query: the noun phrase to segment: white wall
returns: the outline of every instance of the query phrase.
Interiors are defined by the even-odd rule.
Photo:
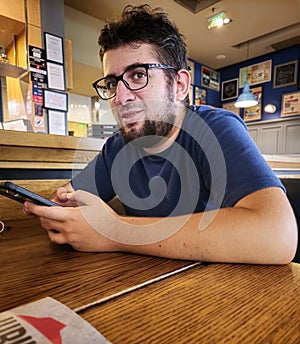
[[[99,57],[98,37],[101,29],[105,23],[95,18],[85,14],[68,6],[65,6],[65,38],[72,40],[72,48],[73,60],[99,69],[101,65]]]
[[[73,78],[74,88],[69,93],[69,106],[68,119],[75,122],[88,123],[92,123],[92,114],[94,109],[91,108],[92,104],[91,98],[96,96],[96,91],[91,87],[92,82],[102,76],[102,68],[99,56],[98,36],[105,23],[95,18],[85,14],[68,6],[65,6],[65,38],[72,41]],[[110,110],[107,102],[100,100],[99,122],[103,124],[115,124],[115,120]]]
[[[68,97],[68,120],[70,121],[82,123],[87,123],[87,124],[91,123],[91,98],[86,96],[79,95],[73,94],[70,93]]]

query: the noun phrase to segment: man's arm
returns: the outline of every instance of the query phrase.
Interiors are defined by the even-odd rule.
[[[199,225],[205,213],[193,214],[183,226],[172,236],[159,242],[147,245],[119,245],[120,250],[157,256],[173,258],[220,262],[256,263],[261,264],[284,264],[289,262],[293,259],[297,246],[297,224],[291,207],[283,191],[279,188],[268,188],[253,193],[243,198],[232,208],[224,208],[216,211],[212,221],[203,229],[199,231]],[[126,217],[121,220],[131,224],[144,226],[157,220],[149,218],[140,218]],[[169,218],[165,225],[176,225],[173,218]]]
[[[78,202],[86,205],[72,208],[48,207],[41,207],[29,202],[25,204],[26,212],[31,212],[39,216],[43,226],[48,232],[51,241],[60,244],[68,243],[78,250],[83,251],[122,251],[178,259],[218,262],[265,264],[285,264],[290,262],[294,256],[297,245],[297,224],[291,207],[284,192],[280,188],[274,187],[254,192],[243,198],[233,208],[223,208],[219,210],[176,217],[158,218],[130,217],[118,215],[98,197],[82,191],[78,191],[70,197],[75,197]]]

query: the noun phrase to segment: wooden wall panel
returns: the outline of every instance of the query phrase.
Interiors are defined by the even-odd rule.
[[[33,25],[28,25],[28,44],[31,45],[41,48],[42,46],[42,35],[41,30],[39,27],[31,26]]]
[[[28,23],[32,25],[40,28],[41,26],[40,6],[40,0],[27,0],[27,7]]]
[[[24,0],[1,0],[0,3],[0,11],[1,15],[21,22],[25,23],[25,15],[24,4]]]

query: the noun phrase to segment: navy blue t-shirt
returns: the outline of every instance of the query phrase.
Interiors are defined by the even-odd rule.
[[[107,202],[117,194],[123,204],[127,214],[135,216],[160,217],[180,215],[227,207],[231,207],[242,198],[250,193],[269,187],[280,187],[284,189],[280,181],[275,175],[257,148],[241,118],[233,113],[224,110],[202,105],[188,109],[180,132],[175,142],[166,150],[155,155],[148,154],[143,149],[132,143],[126,144],[121,134],[117,133],[107,140],[100,154],[81,172],[72,179],[72,184],[75,190],[81,189],[97,195]]]

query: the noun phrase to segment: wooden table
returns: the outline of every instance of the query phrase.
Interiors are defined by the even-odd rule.
[[[294,344],[300,344],[300,265],[294,263],[284,266],[264,266],[224,264],[213,264],[203,267],[196,267],[123,296],[79,313],[114,344],[137,343],[174,343],[205,344],[234,343],[251,344],[255,343]]]
[[[190,268],[199,263],[123,253],[89,253],[77,252],[67,245],[57,245],[50,242],[45,230],[41,228],[36,218],[31,220],[6,222],[11,225],[11,229],[4,233],[0,239],[1,274],[0,281],[0,311],[2,311],[49,296],[53,297],[76,311],[118,296],[178,272],[184,269]]]
[[[89,322],[114,344],[157,343],[197,343],[244,343],[268,343],[283,344],[300,343],[300,264],[293,263],[285,266],[269,266],[230,264],[205,264],[122,253],[83,253],[75,251],[67,245],[56,245],[50,242],[45,232],[35,220],[11,222],[12,227],[0,241],[1,249],[0,312],[48,296],[52,297],[68,306]]]

